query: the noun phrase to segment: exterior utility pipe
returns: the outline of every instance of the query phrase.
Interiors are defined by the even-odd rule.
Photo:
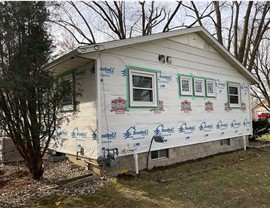
[[[243,138],[244,150],[246,150],[246,145],[247,147],[246,142],[246,136],[244,135],[242,135]]]
[[[138,160],[138,155],[136,151],[135,150],[134,155],[135,169],[136,175],[140,174],[139,173]]]

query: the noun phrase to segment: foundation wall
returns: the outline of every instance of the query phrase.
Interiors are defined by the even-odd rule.
[[[197,159],[213,155],[224,152],[228,152],[236,150],[243,149],[244,147],[244,142],[243,137],[237,137],[229,139],[231,144],[221,144],[221,140],[214,141],[191,145],[179,147],[169,149],[169,157],[167,158],[153,159],[149,158],[149,169],[156,167],[169,165],[174,164],[180,162]],[[133,155],[121,157],[117,158],[118,165],[114,167],[106,167],[106,174],[115,176],[120,173],[121,173],[124,168],[130,172],[135,172],[135,164]],[[139,170],[146,169],[147,163],[147,153],[141,153],[143,154],[138,154]],[[248,138],[246,138],[246,144],[248,147]]]

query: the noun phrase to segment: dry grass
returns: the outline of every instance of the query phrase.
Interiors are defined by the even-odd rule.
[[[57,196],[53,195],[33,203],[30,207],[54,207],[85,208],[90,207],[131,208],[140,207],[144,208],[151,207],[179,208],[184,207],[192,208],[199,207],[206,208],[241,207],[245,208],[252,207],[270,207],[270,148],[260,149],[249,149],[246,151],[239,151],[227,154],[219,155],[201,160],[176,165],[172,167],[162,168],[147,172],[143,171],[139,176],[131,180],[120,180],[112,179],[112,185],[101,189],[92,195],[75,197],[67,196]],[[62,202],[57,207],[54,203],[58,201]]]

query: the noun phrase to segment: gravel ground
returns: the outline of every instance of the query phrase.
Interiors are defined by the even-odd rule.
[[[22,207],[26,207],[30,199],[36,199],[47,196],[53,194],[77,195],[94,193],[97,188],[103,186],[108,185],[109,180],[105,180],[97,177],[97,178],[91,181],[82,183],[70,188],[66,188],[60,187],[55,183],[60,180],[61,180],[75,177],[91,173],[89,170],[86,170],[75,165],[67,160],[60,162],[51,162],[45,161],[44,163],[45,171],[42,179],[38,181],[33,180],[27,171],[23,166],[11,165],[0,165],[0,207],[3,208]]]

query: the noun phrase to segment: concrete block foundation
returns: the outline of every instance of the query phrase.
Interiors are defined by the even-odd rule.
[[[202,158],[220,153],[233,151],[241,149],[244,149],[244,140],[242,136],[228,139],[224,141],[219,140],[215,141],[178,147],[168,149],[168,157],[164,158],[153,159],[149,158],[149,169],[156,167],[165,166],[181,162]],[[107,175],[111,175],[115,176],[121,173],[123,169],[133,172],[135,172],[135,164],[133,155],[129,155],[127,156],[120,157],[116,160],[118,161],[118,165],[114,167],[106,167],[105,171]],[[147,157],[147,153],[138,153],[138,160],[139,170],[146,169]],[[248,147],[248,138],[245,138],[246,144]]]
[[[14,144],[11,138],[7,137],[0,137],[0,163],[7,163],[12,162],[21,161],[23,160],[17,150],[17,149]]]

